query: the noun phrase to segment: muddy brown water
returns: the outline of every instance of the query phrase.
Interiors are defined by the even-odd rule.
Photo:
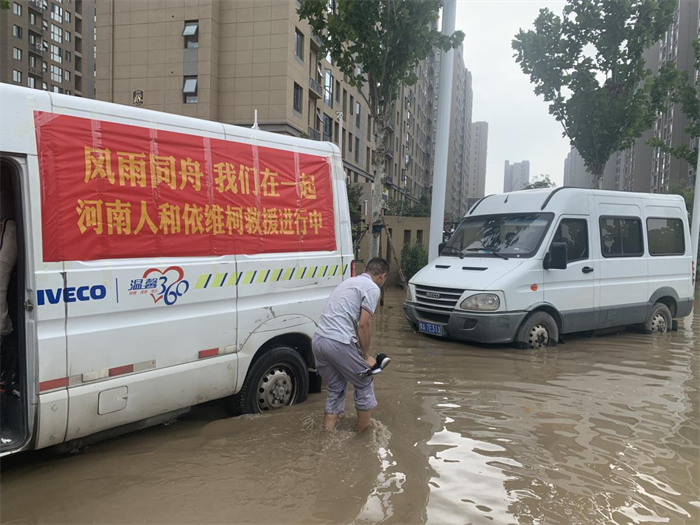
[[[476,347],[413,334],[403,318],[400,292],[389,292],[386,305],[375,319],[374,349],[388,352],[394,361],[375,381],[379,403],[372,430],[356,437],[351,395],[338,431],[329,435],[321,429],[325,394],[312,395],[307,403],[268,415],[228,418],[218,403],[198,407],[172,425],[157,427],[93,445],[81,454],[57,456],[40,450],[3,461],[0,490],[0,520],[4,523],[344,523],[601,524],[700,524],[700,441],[698,395],[700,316],[685,318],[677,332],[652,337],[631,333],[595,338],[573,337],[564,345],[540,351],[519,351],[505,347]]]

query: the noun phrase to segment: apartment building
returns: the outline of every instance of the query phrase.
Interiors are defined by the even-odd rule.
[[[673,24],[659,45],[658,67],[662,67],[671,62],[675,63],[678,70],[689,71],[697,81],[698,73],[694,68],[694,58],[692,42],[700,36],[700,6],[698,0],[679,0]],[[670,184],[675,183],[685,186],[692,186],[695,182],[695,166],[691,166],[684,160],[678,159],[667,153],[662,152],[658,147],[653,152],[650,188],[653,192],[667,192]],[[666,110],[658,116],[653,132],[655,137],[675,148],[683,144],[691,145],[691,139],[687,131],[691,121],[683,113],[680,105],[669,104]]]
[[[504,185],[503,189],[504,193],[521,190],[529,184],[530,170],[530,164],[527,160],[511,164],[506,159],[505,163],[504,176]]]
[[[10,8],[0,12],[0,82],[91,98],[95,98],[95,0],[9,0]]]
[[[471,144],[471,151],[469,161],[470,165],[469,172],[468,197],[471,199],[485,197],[485,191],[486,172],[488,148],[488,122],[479,121],[471,123],[471,134],[470,138]]]

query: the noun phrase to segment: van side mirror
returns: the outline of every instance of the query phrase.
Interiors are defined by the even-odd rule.
[[[443,242],[439,244],[438,249],[438,255],[441,255],[447,243]]]
[[[544,262],[544,269],[560,269],[562,270],[567,269],[567,244],[563,242],[552,242],[549,252],[545,255]]]

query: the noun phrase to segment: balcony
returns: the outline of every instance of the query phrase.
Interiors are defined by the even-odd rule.
[[[43,76],[43,72],[39,69],[35,67],[29,66],[28,69],[29,74],[31,74],[37,76]]]
[[[43,0],[29,0],[29,7],[38,11],[43,11],[47,8],[44,5]]]
[[[45,48],[43,47],[41,43],[38,43],[34,46],[30,46],[29,51],[31,53],[39,54],[40,55],[44,55],[46,52]]]
[[[391,119],[387,124],[387,128],[392,132],[396,131],[395,130],[394,123]]]
[[[311,39],[311,43],[315,45],[317,49],[320,49],[321,45],[322,47],[322,42],[319,36],[312,34]]]
[[[309,137],[313,140],[319,141],[321,140],[321,136],[319,131],[310,126],[308,128],[308,133]]]
[[[315,96],[315,98],[319,99],[323,97],[323,89],[320,83],[311,77],[309,77],[309,91],[310,95]]]

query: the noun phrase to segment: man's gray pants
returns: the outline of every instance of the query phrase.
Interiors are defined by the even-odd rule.
[[[368,374],[370,368],[355,345],[341,343],[316,334],[313,339],[312,345],[317,371],[328,386],[328,395],[326,403],[325,414],[340,414],[344,412],[347,383],[352,383],[354,387],[355,406],[357,410],[364,411],[374,409],[377,405],[373,384],[373,376]]]

